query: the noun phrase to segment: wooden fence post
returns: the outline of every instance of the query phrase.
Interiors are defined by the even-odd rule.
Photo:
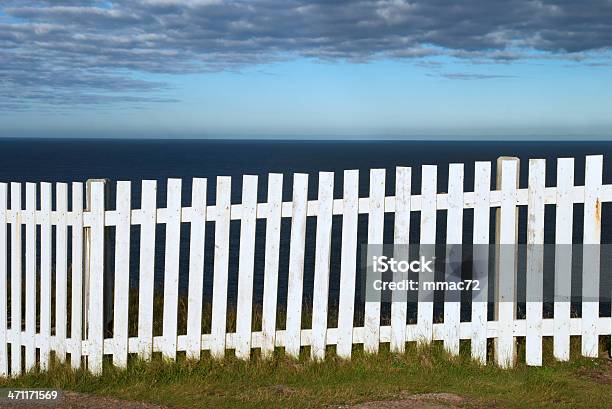
[[[516,318],[516,273],[517,269],[516,250],[516,245],[518,241],[518,209],[516,205],[517,190],[519,185],[519,177],[520,161],[518,157],[502,157],[497,158],[496,190],[501,191],[501,201],[500,206],[496,211],[496,253],[495,286],[495,319],[498,324],[498,332],[495,342],[495,354],[497,364],[501,367],[506,368],[514,365],[516,350],[514,332],[514,322]]]

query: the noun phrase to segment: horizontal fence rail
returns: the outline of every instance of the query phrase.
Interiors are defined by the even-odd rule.
[[[258,176],[243,176],[241,203],[232,203],[232,178],[217,177],[214,204],[206,203],[210,180],[194,178],[191,185],[191,206],[183,206],[181,179],[168,179],[164,209],[157,206],[157,181],[144,180],[140,189],[140,208],[133,208],[131,182],[116,182],[113,206],[109,202],[109,181],[99,180],[70,184],[0,183],[0,376],[15,376],[39,366],[45,370],[53,358],[100,374],[107,355],[117,367],[126,367],[130,353],[149,360],[155,352],[167,359],[176,359],[178,351],[198,360],[203,350],[220,359],[231,349],[240,359],[248,359],[254,349],[260,349],[262,357],[269,357],[278,347],[294,358],[307,346],[312,359],[323,360],[333,344],[338,356],[348,359],[357,343],[370,353],[377,352],[381,343],[390,343],[391,351],[403,352],[407,342],[443,341],[447,352],[458,355],[460,340],[469,340],[473,358],[484,363],[491,359],[504,368],[516,363],[516,337],[525,337],[525,360],[528,365],[541,366],[543,337],[553,337],[555,359],[570,359],[570,336],[580,337],[582,356],[597,357],[600,337],[612,335],[612,317],[600,315],[600,302],[587,296],[600,289],[602,275],[612,281],[610,271],[600,271],[600,252],[591,250],[582,268],[583,296],[580,318],[572,314],[570,300],[554,300],[554,318],[545,318],[543,301],[527,297],[524,318],[517,318],[516,269],[525,268],[527,292],[543,293],[543,255],[528,250],[526,265],[520,268],[501,250],[478,255],[482,259],[496,258],[496,298],[488,299],[486,292],[472,298],[468,321],[462,320],[462,300],[444,299],[443,317],[436,320],[432,295],[419,291],[416,322],[409,322],[406,300],[391,299],[389,320],[381,320],[383,300],[364,300],[362,320],[357,319],[359,246],[366,244],[358,235],[360,215],[367,216],[367,244],[384,244],[387,214],[393,215],[392,244],[411,244],[411,225],[419,224],[418,245],[436,245],[440,211],[445,211],[445,244],[461,245],[466,227],[463,215],[471,208],[472,245],[516,245],[519,241],[518,220],[521,207],[527,211],[526,245],[544,245],[545,206],[555,205],[554,236],[557,245],[573,244],[574,225],[581,225],[583,245],[600,246],[603,203],[612,201],[612,185],[603,184],[603,156],[587,156],[583,187],[574,184],[574,159],[557,159],[556,187],[546,186],[546,161],[529,160],[528,188],[518,187],[519,160],[501,157],[497,164],[496,188],[491,190],[492,163],[475,162],[473,192],[464,192],[464,164],[451,164],[448,169],[448,190],[438,193],[438,166],[422,166],[420,193],[413,192],[412,168],[396,167],[393,189],[388,189],[384,168],[369,171],[369,197],[359,197],[359,171],[344,171],[341,198],[334,197],[334,172],[320,172],[317,178],[317,200],[308,199],[309,174],[293,174],[291,201],[283,201],[283,174],[270,174],[267,181],[267,201],[258,203]],[[555,252],[555,293],[570,293],[572,253]],[[263,293],[260,305],[254,303],[255,260],[260,238],[263,242]],[[237,254],[237,292],[234,309],[229,302],[230,265],[233,253]],[[181,241],[188,244],[186,291],[181,292]],[[306,242],[314,241],[313,277],[305,277]],[[330,276],[339,276],[338,294],[333,306],[337,314],[331,319]],[[156,277],[159,246],[159,226],[163,226],[163,277]],[[283,306],[278,303],[279,275],[287,275],[287,301]],[[488,264],[474,264],[473,277],[487,282]],[[309,312],[305,310],[304,282],[313,281]],[[239,221],[239,245],[230,240],[231,221]],[[207,297],[203,290],[205,276],[212,276],[212,293]],[[288,247],[287,271],[281,271],[280,252]],[[288,243],[280,237],[284,219],[289,219]],[[332,250],[340,253],[338,272],[330,264]],[[576,203],[583,207],[583,220],[573,220]],[[214,233],[213,251],[205,251],[209,233]],[[138,264],[129,262],[137,239]],[[310,218],[316,218],[315,233],[307,235]],[[488,357],[488,343],[494,339],[494,357]],[[260,222],[265,225],[265,234],[257,236]],[[256,312],[262,316],[254,331]],[[495,302],[492,320],[489,302]],[[212,258],[212,271],[204,266]],[[342,216],[335,228],[334,216]]]

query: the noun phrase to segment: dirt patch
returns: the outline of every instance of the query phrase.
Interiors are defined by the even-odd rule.
[[[71,392],[64,392],[59,400],[54,403],[36,403],[28,402],[18,403],[12,402],[8,403],[0,402],[0,409],[18,408],[37,409],[67,408],[68,409],[89,409],[93,408],[106,409],[168,409],[168,407],[142,402],[127,401],[118,399],[82,394]]]
[[[342,406],[337,409],[449,409],[472,408],[478,408],[482,406],[471,403],[468,399],[458,395],[449,393],[429,393],[425,394],[409,395],[397,400],[365,402],[361,404],[350,406]]]

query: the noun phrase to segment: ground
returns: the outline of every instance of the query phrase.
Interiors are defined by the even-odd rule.
[[[199,361],[163,362],[160,358],[148,363],[132,360],[126,370],[119,370],[108,363],[102,376],[94,377],[83,371],[74,371],[56,363],[49,373],[31,373],[16,379],[0,379],[0,388],[55,388],[67,391],[59,407],[66,408],[152,409],[171,408],[262,408],[386,409],[526,408],[611,408],[612,362],[603,350],[600,359],[583,359],[573,352],[571,361],[566,363],[555,362],[547,348],[543,367],[533,368],[520,363],[512,370],[503,370],[493,365],[482,366],[472,361],[463,347],[461,357],[448,357],[439,344],[425,349],[411,347],[402,355],[393,354],[383,349],[378,355],[366,355],[356,349],[352,361],[345,361],[332,357],[320,363],[310,361],[306,350],[301,360],[293,361],[279,354],[268,362],[255,357],[248,363],[230,357],[220,362],[205,356]],[[0,404],[1,409],[14,407]],[[41,404],[40,409],[53,407]]]

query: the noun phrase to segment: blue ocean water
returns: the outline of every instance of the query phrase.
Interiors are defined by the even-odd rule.
[[[465,163],[465,191],[473,190],[474,161],[491,161],[495,173],[495,159],[500,156],[518,156],[521,160],[521,187],[527,187],[528,158],[547,158],[547,186],[555,186],[556,157],[575,157],[576,185],[583,185],[585,154],[612,154],[612,142],[537,142],[477,141],[320,141],[236,140],[137,140],[19,139],[0,139],[0,182],[59,182],[85,181],[90,178],[107,178],[113,181],[132,180],[133,207],[140,207],[140,181],[144,179],[158,179],[158,206],[165,206],[165,180],[170,177],[183,179],[183,204],[189,206],[191,177],[208,177],[208,203],[215,203],[215,176],[232,176],[232,202],[240,203],[241,176],[245,174],[259,175],[258,201],[266,201],[267,173],[284,173],[284,200],[291,200],[292,173],[298,172],[309,173],[309,198],[316,198],[318,171],[335,171],[335,196],[342,197],[342,170],[360,169],[360,196],[368,196],[369,168],[383,168],[387,170],[387,194],[394,194],[394,167],[399,166],[413,166],[413,193],[420,193],[420,165],[438,164],[438,192],[446,191],[448,163]],[[308,218],[304,292],[306,299],[312,295],[316,219]],[[338,294],[341,219],[334,216],[330,287],[330,301]],[[257,226],[255,273],[255,300],[261,299],[263,276],[265,221],[259,220]],[[230,298],[234,300],[237,289],[237,253],[239,242],[239,221],[233,221],[231,227],[230,250]],[[279,302],[284,302],[286,295],[286,273],[288,262],[289,221],[284,219],[281,232],[282,240],[279,285]],[[206,236],[205,296],[209,296],[212,284],[212,260],[214,237],[214,224],[208,223]],[[183,224],[181,245],[180,286],[183,292],[187,286],[189,224]],[[157,233],[156,282],[159,291],[163,282],[164,227],[160,225]],[[608,204],[604,204],[602,238],[605,243],[612,242],[612,213]],[[546,242],[554,241],[554,206],[546,208]],[[137,226],[133,227],[132,271],[137,272],[139,230]],[[575,238],[579,243],[581,234],[582,207],[577,205],[575,213]],[[367,231],[367,218],[364,214],[359,221],[359,242],[364,244]],[[385,220],[385,242],[392,242],[392,215]],[[439,212],[438,235],[443,240],[445,228],[445,214]],[[612,168],[604,161],[604,183],[612,183]],[[523,211],[519,230],[521,237],[525,237],[526,215]],[[418,217],[413,217],[411,234],[418,238]],[[464,226],[471,224],[471,211],[465,211]],[[469,243],[471,230],[466,227],[465,242]],[[137,273],[131,276],[133,285],[137,284]]]

